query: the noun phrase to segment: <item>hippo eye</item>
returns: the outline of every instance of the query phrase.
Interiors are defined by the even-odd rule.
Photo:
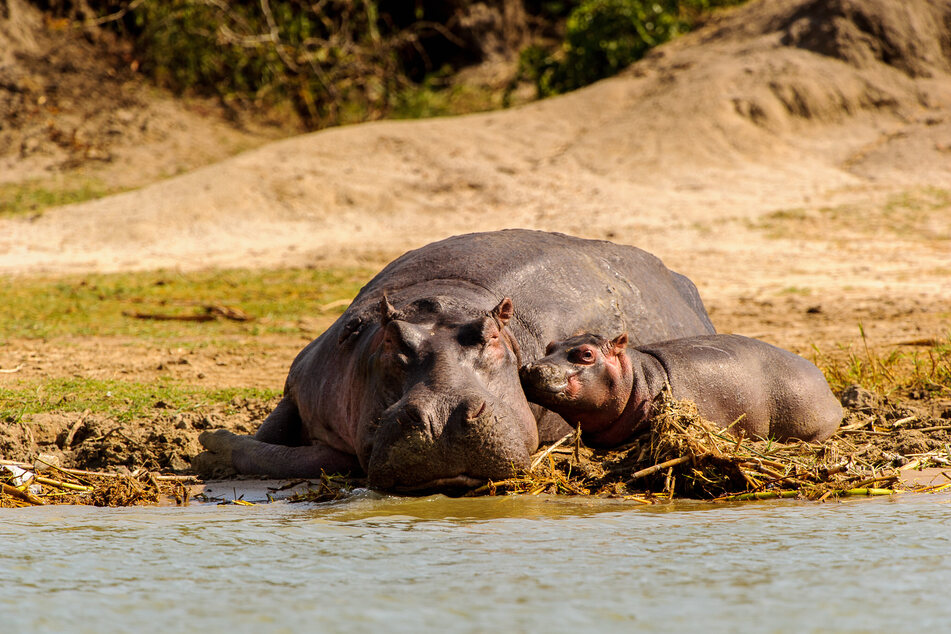
[[[572,351],[572,361],[576,363],[593,363],[595,360],[595,353],[589,348],[582,348]]]

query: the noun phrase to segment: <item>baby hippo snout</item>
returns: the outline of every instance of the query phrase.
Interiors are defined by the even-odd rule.
[[[527,363],[519,369],[520,379],[526,393],[537,392],[543,392],[558,393],[564,391],[568,385],[568,376],[564,368],[545,363],[541,364]]]

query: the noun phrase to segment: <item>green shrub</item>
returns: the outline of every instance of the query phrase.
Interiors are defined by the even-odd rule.
[[[538,95],[542,97],[575,89],[616,73],[645,55],[648,50],[688,30],[703,13],[717,7],[739,4],[746,0],[584,0],[568,15],[564,39],[559,50],[552,54],[537,45],[522,50],[518,72],[522,78],[534,82]]]
[[[381,37],[375,2],[355,0],[332,0],[316,5],[296,0],[214,3],[191,0],[172,0],[164,2],[144,2],[127,17],[126,26],[134,35],[141,68],[161,84],[175,91],[214,92],[226,102],[265,106],[289,102],[309,127],[317,127],[349,118],[362,119],[387,111],[393,93],[407,81],[397,66],[396,49],[412,38],[408,33]]]

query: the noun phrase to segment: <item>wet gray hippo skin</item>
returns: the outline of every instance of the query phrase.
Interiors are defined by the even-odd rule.
[[[735,335],[713,335],[684,338],[627,349],[627,335],[610,340],[594,334],[582,334],[549,345],[544,358],[521,369],[522,384],[530,401],[543,405],[580,425],[584,440],[593,446],[617,446],[649,426],[653,404],[669,384],[674,398],[694,400],[702,417],[726,427],[741,418],[729,431],[782,441],[797,439],[816,442],[832,436],[842,419],[842,409],[819,369],[802,357],[760,341]]]
[[[287,377],[283,399],[252,438],[219,431],[202,434],[201,441],[216,459],[229,463],[239,472],[284,477],[314,477],[322,471],[367,473],[372,488],[397,491],[427,491],[469,487],[486,480],[505,478],[526,465],[541,440],[548,441],[569,429],[560,417],[527,402],[517,372],[522,363],[541,357],[546,343],[582,329],[627,331],[638,344],[715,332],[692,282],[666,268],[658,258],[633,247],[523,229],[457,236],[408,252],[387,266],[363,288],[344,314],[326,331],[298,354]]]

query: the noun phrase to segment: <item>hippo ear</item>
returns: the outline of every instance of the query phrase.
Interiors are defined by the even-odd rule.
[[[389,301],[384,290],[379,307],[381,323],[385,325],[391,321],[398,318],[400,316],[399,312],[395,309]]]
[[[491,314],[498,324],[500,330],[505,327],[512,317],[514,313],[514,308],[512,300],[506,296],[492,311]]]
[[[628,334],[625,332],[613,339],[609,343],[611,354],[616,355],[621,354],[628,344]]]
[[[401,320],[393,320],[387,324],[384,330],[384,345],[387,350],[392,353],[401,352],[411,352],[415,353],[419,351],[425,338],[423,331],[417,326]]]

